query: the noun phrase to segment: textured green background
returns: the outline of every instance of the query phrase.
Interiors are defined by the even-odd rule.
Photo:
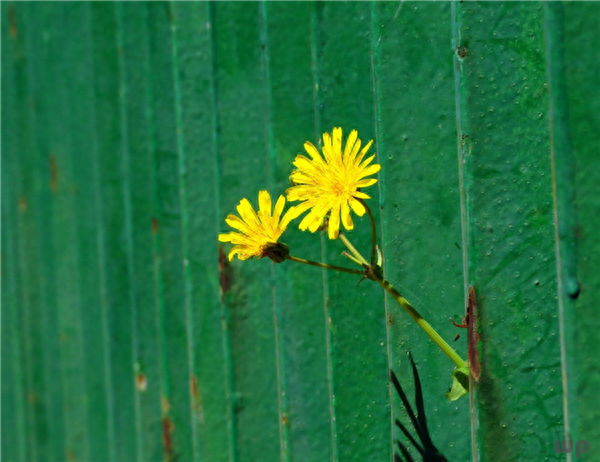
[[[394,418],[407,419],[388,383],[388,369],[393,367],[406,389],[413,390],[405,351],[412,350],[421,374],[428,422],[434,442],[450,461],[566,460],[554,452],[554,439],[589,440],[588,461],[600,458],[600,426],[597,293],[600,286],[600,97],[600,6],[593,3],[473,2],[175,3],[2,3],[2,456],[6,462],[57,461],[391,461]],[[315,143],[334,126],[358,130],[363,142],[373,138],[381,169],[372,201],[388,276],[449,341],[458,333],[447,318],[462,314],[469,285],[476,286],[480,312],[482,380],[472,397],[451,403],[444,398],[453,366],[391,300],[369,280],[356,287],[357,277],[286,263],[278,266],[267,261],[225,262],[216,236],[242,196],[255,203],[258,189],[269,189],[275,196],[286,189],[293,159],[306,139]],[[291,229],[284,238],[297,256],[343,264],[340,243]],[[369,224],[363,217],[350,237],[368,250]],[[466,336],[463,332],[455,347],[466,356]]]

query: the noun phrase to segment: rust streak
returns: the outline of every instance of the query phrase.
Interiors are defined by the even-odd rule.
[[[9,34],[9,36],[13,39],[17,38],[18,32],[16,17],[16,13],[15,10],[14,5],[10,5],[8,9]]]
[[[51,152],[49,155],[49,160],[50,182],[50,189],[52,193],[56,193],[58,188],[58,168],[56,158]]]
[[[28,204],[26,199],[25,196],[22,195],[19,197],[18,208],[21,213],[25,213],[26,212],[28,208]]]
[[[467,344],[468,342],[468,357],[469,369],[475,381],[479,381],[481,373],[481,365],[479,359],[479,355],[477,347],[480,339],[480,335],[477,330],[477,309],[475,289],[472,285],[469,290],[468,298],[467,313],[469,320],[467,329],[468,337]]]
[[[195,414],[200,423],[204,424],[205,420],[204,416],[204,412],[202,400],[202,396],[200,393],[198,385],[198,380],[196,376],[192,374],[190,384],[192,396],[192,407]]]
[[[162,420],[162,433],[163,441],[164,459],[170,462],[174,458],[172,437],[171,435],[175,427],[169,417],[164,416]]]
[[[456,327],[467,329],[467,351],[469,371],[475,381],[479,381],[481,373],[481,364],[479,358],[479,353],[477,347],[480,340],[480,335],[477,330],[477,308],[475,291],[473,286],[470,286],[469,290],[466,316],[463,319],[462,324],[456,324],[453,319],[452,322]]]
[[[152,216],[152,233],[155,234],[157,233],[159,224],[158,219],[154,216]]]
[[[219,247],[219,272],[220,280],[221,296],[224,297],[227,292],[231,289],[232,283],[232,269],[227,258],[221,247]]]
[[[199,397],[198,385],[197,381],[197,377],[194,375],[192,375],[191,378],[191,388],[193,396],[197,398]]]

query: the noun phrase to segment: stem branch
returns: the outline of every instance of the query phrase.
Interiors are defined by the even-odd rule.
[[[370,220],[371,226],[372,237],[371,248],[371,256],[370,263],[372,267],[376,264],[376,241],[377,237],[376,228],[375,222],[371,211],[366,202],[362,199],[358,198],[357,200],[363,205],[367,212]]]
[[[391,283],[381,276],[375,275],[375,279],[400,305],[425,332],[451,360],[455,363],[458,368],[463,368],[467,367],[467,364],[456,352],[419,313],[400,293]]]
[[[313,266],[334,270],[342,272],[360,275],[365,275],[364,271],[347,268],[328,264],[309,260],[304,259],[296,257],[289,255],[286,259],[293,261]]]
[[[392,284],[383,277],[380,267],[378,270],[374,265],[369,265],[364,258],[349,241],[344,235],[340,233],[339,237],[353,255],[366,269],[366,276],[370,279],[378,282],[399,304],[411,317],[416,323],[433,341],[455,364],[459,368],[466,368],[467,364],[456,352],[419,313],[400,293]]]
[[[356,249],[350,242],[346,237],[344,234],[340,233],[339,236],[340,239],[348,249],[351,253],[365,268],[369,266],[369,264],[365,259]]]

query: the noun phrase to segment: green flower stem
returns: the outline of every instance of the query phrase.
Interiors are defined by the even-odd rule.
[[[339,237],[340,239],[348,249],[351,253],[360,263],[362,265],[366,268],[370,265],[369,264],[364,258],[349,241],[346,237],[346,236],[341,233],[340,232]]]
[[[296,257],[289,255],[286,259],[293,261],[313,266],[334,270],[342,272],[360,275],[365,275],[364,271],[347,268],[314,261],[304,259]]]
[[[383,277],[381,268],[368,264],[364,258],[349,241],[344,235],[340,233],[339,237],[354,256],[365,268],[367,277],[379,283],[399,304],[413,319],[448,357],[455,363],[458,368],[467,368],[467,364],[455,351],[402,295],[392,284]]]
[[[341,253],[343,254],[342,255],[346,257],[359,266],[363,266],[359,260],[358,260],[352,255],[345,251]]]
[[[451,360],[455,363],[458,368],[463,368],[467,367],[467,364],[456,352],[419,313],[400,293],[392,284],[379,274],[375,272],[374,278],[399,304],[425,332]]]
[[[367,212],[370,220],[371,226],[372,237],[371,250],[371,259],[370,261],[372,266],[376,264],[376,242],[377,238],[376,227],[374,219],[371,211],[366,202],[362,199],[358,198],[357,200],[363,205]]]

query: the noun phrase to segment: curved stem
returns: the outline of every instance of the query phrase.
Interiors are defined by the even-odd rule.
[[[356,248],[353,246],[343,233],[339,233],[339,236],[338,236],[354,257],[359,261],[362,266],[367,267],[369,266],[369,264]]]
[[[364,258],[341,232],[339,237],[357,260],[361,262],[367,271],[367,277],[372,280],[377,281],[399,304],[411,317],[417,324],[455,364],[459,368],[467,368],[467,364],[456,352],[419,313],[400,293],[392,284],[383,277],[381,270],[377,271],[373,265],[369,265]]]
[[[456,365],[459,368],[463,368],[467,367],[467,364],[456,352],[419,313],[400,293],[397,289],[382,276],[375,275],[375,279],[400,305],[438,346]]]
[[[304,259],[296,257],[289,255],[286,259],[293,261],[313,266],[334,270],[347,273],[360,275],[364,275],[365,273],[364,271],[347,268],[314,261]]]
[[[372,237],[371,250],[371,256],[370,263],[373,267],[376,263],[376,241],[377,237],[375,221],[371,211],[366,202],[362,199],[358,198],[357,200],[363,205],[366,210],[370,220],[371,226]]]

